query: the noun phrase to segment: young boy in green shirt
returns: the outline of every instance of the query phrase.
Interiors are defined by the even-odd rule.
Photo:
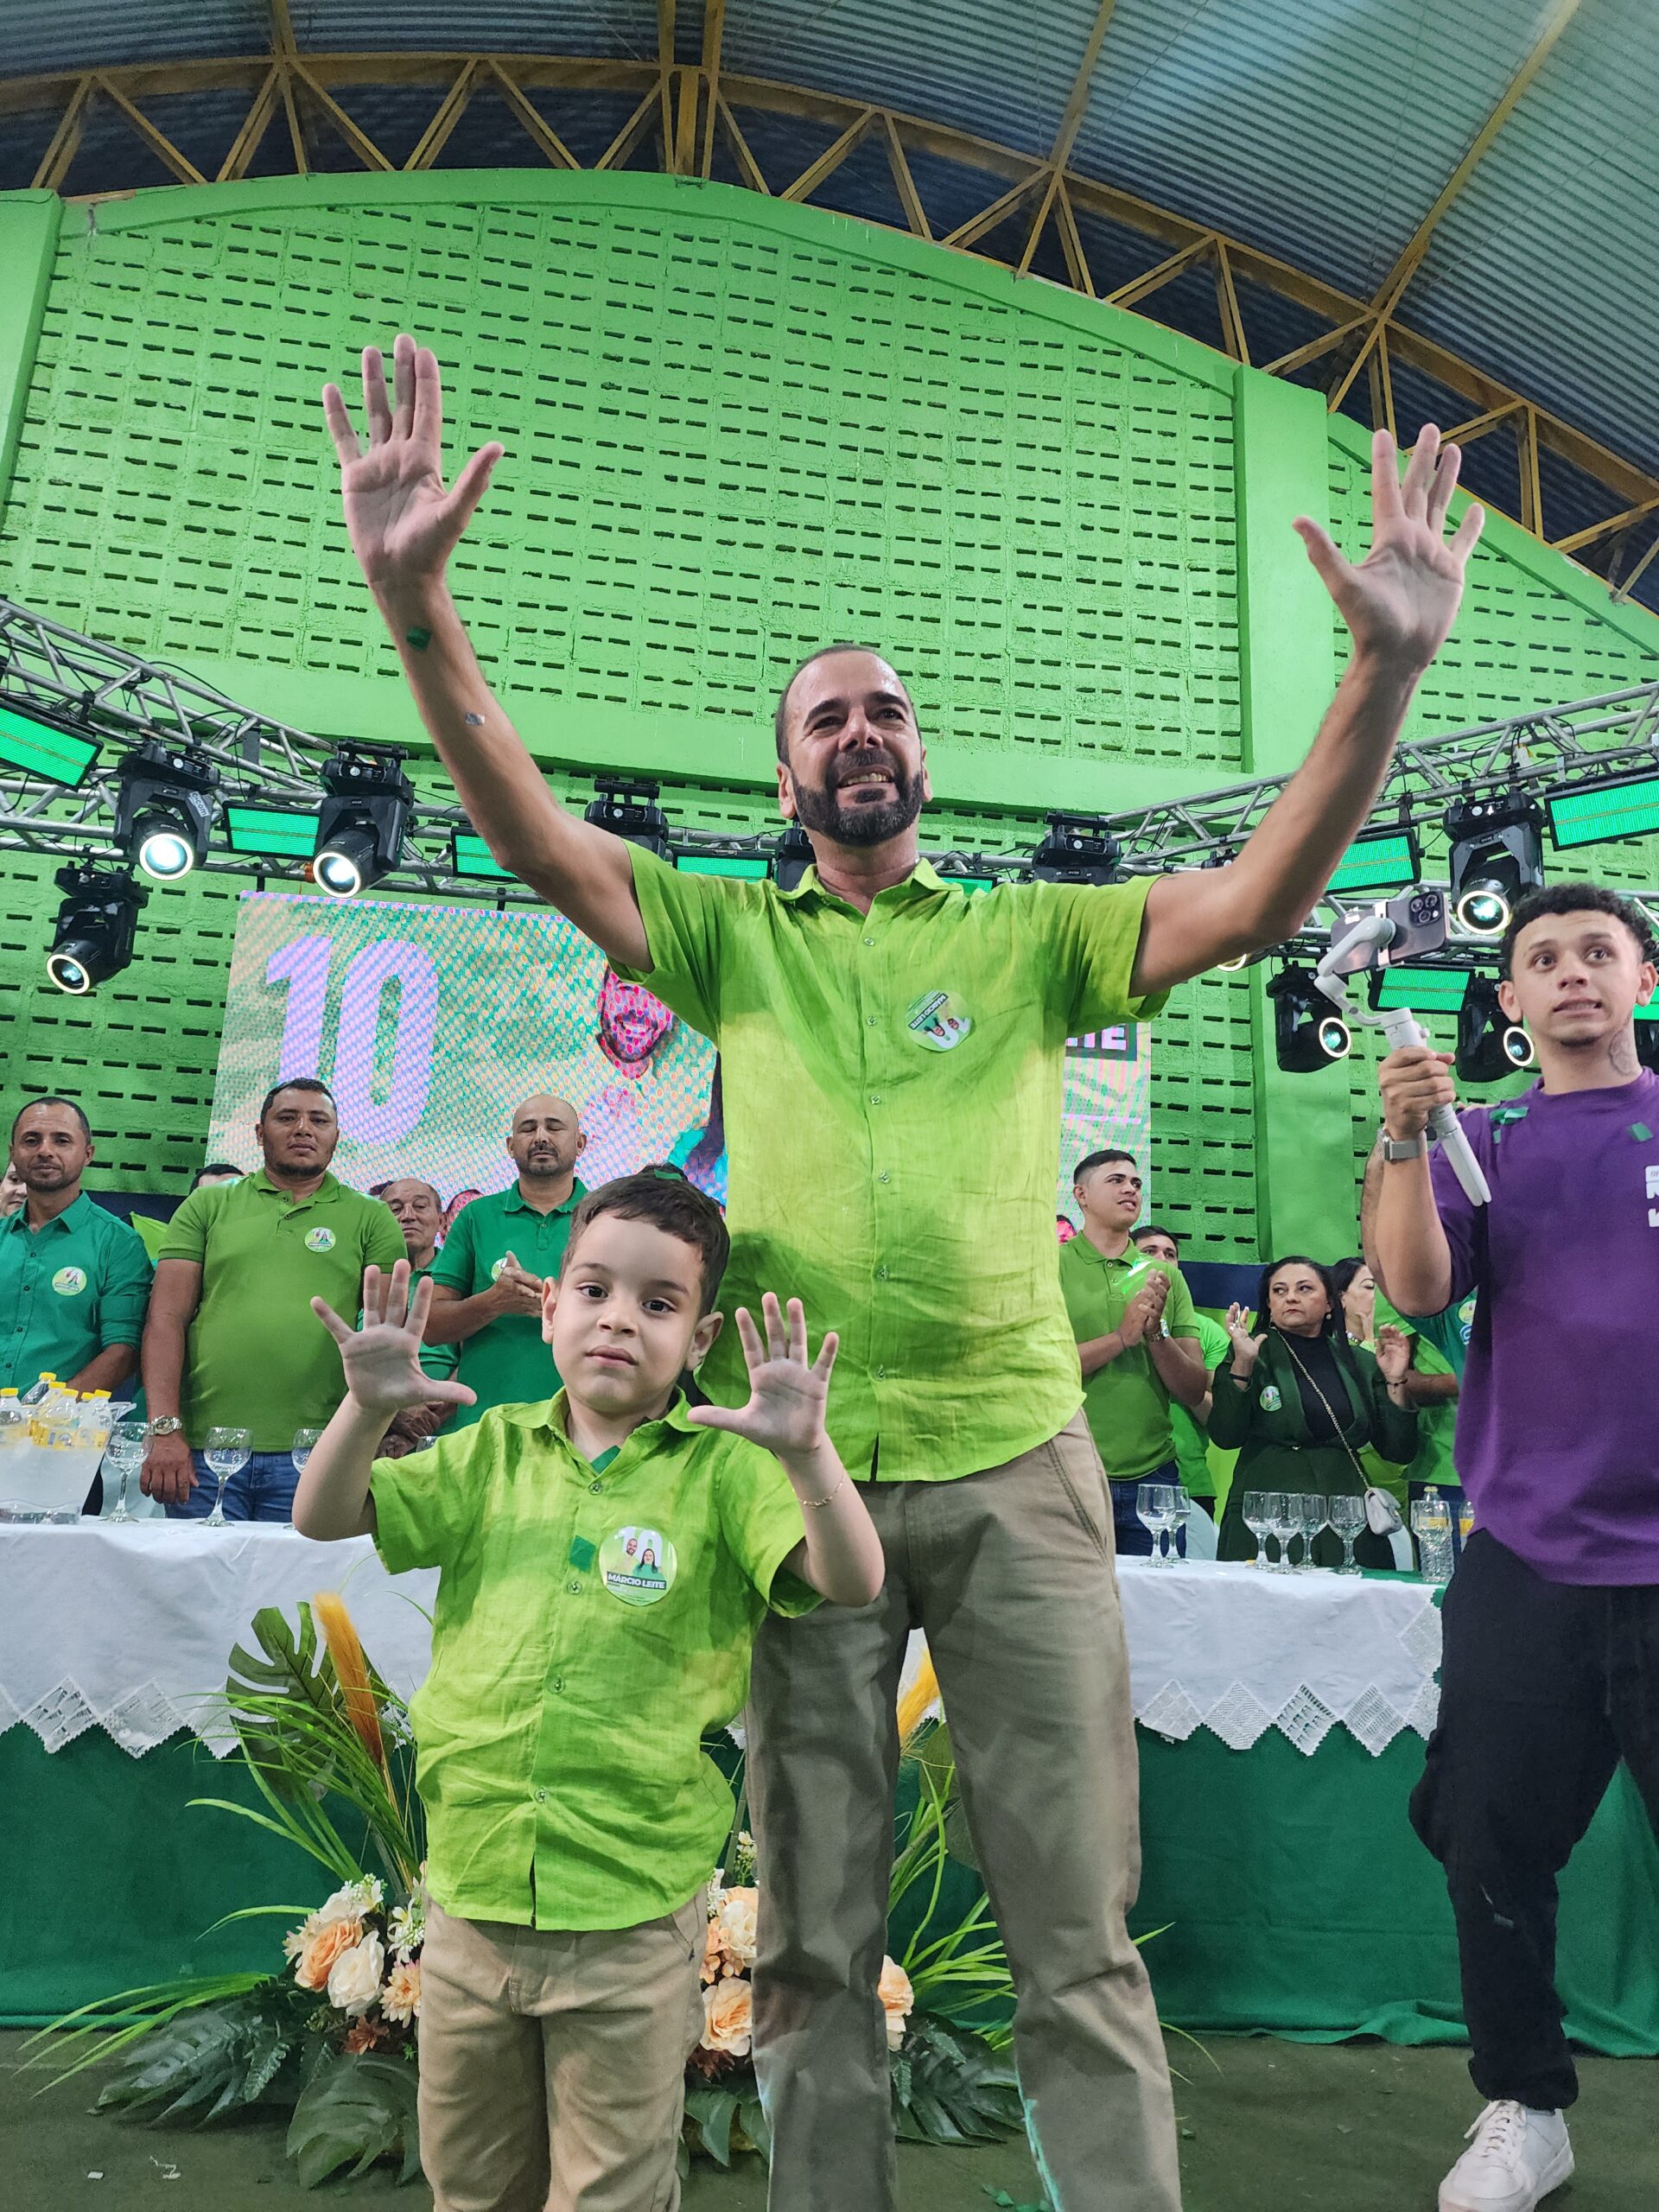
[[[800,1301],[735,1315],[752,1393],[742,1408],[687,1408],[678,1381],[702,1360],[722,1323],[712,1309],[729,1247],[720,1211],[690,1184],[646,1173],[588,1192],[575,1212],[560,1275],[544,1288],[543,1332],[564,1387],[545,1404],[501,1407],[404,1459],[375,1457],[390,1421],[405,1406],[474,1395],[418,1367],[430,1284],[368,1269],[359,1329],[314,1301],[341,1350],[348,1394],[311,1456],[295,1500],[295,1527],[315,1539],[372,1534],[389,1570],[439,1566],[431,1670],[410,1707],[429,1835],[420,2027],[420,2132],[436,2212],[569,2202],[588,2212],[672,2212],[684,2061],[701,2035],[705,1886],[734,1817],[731,1796],[700,1742],[744,1704],[753,1638],[765,1613],[873,1602],[884,1580],[880,1540],[823,1426],[836,1336],[810,1363]]]

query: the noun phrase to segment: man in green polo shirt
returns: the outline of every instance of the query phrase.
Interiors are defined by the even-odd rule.
[[[1014,2040],[1032,2146],[1053,2202],[1099,2212],[1173,2212],[1179,2188],[1168,2071],[1145,1968],[1125,1929],[1138,1872],[1138,1769],[1105,1481],[1082,1411],[1077,1357],[1059,1286],[1052,1221],[1067,1037],[1155,1013],[1172,985],[1300,930],[1377,798],[1414,689],[1451,626],[1480,511],[1445,537],[1458,461],[1426,428],[1402,482],[1387,434],[1374,444],[1374,546],[1356,567],[1313,519],[1296,527],[1354,639],[1354,653],[1307,760],[1227,866],[1105,885],[1038,880],[969,897],[921,859],[916,820],[931,787],[913,702],[897,671],[874,652],[830,647],[794,671],[775,711],[779,806],[810,839],[816,861],[794,888],[681,871],[563,810],[486,682],[445,580],[447,564],[503,450],[486,445],[444,490],[437,360],[399,336],[391,393],[378,350],[364,354],[366,450],[334,385],[324,391],[352,542],[435,746],[493,855],[721,1050],[734,1301],[782,1281],[842,1338],[829,1425],[883,1535],[889,1581],[874,1606],[761,1630],[749,1709],[752,1792],[766,1834],[767,1904],[754,1981],[758,2066],[772,2133],[771,2201],[788,2211],[888,2212],[895,2195],[888,2056],[877,1985],[886,1940],[898,1671],[908,1630],[924,1625],[941,1681],[979,1853],[1019,1992]],[[716,1402],[741,1389],[739,1370],[717,1344],[703,1379]],[[1032,670],[1008,663],[1011,708],[1030,711]]]
[[[575,1208],[586,1193],[574,1170],[586,1143],[575,1107],[560,1096],[540,1093],[521,1103],[512,1116],[505,1146],[518,1173],[508,1191],[474,1198],[456,1218],[431,1269],[434,1290],[425,1338],[429,1345],[455,1344],[460,1355],[454,1376],[474,1393],[474,1402],[460,1408],[453,1426],[468,1427],[493,1406],[539,1402],[560,1386],[541,1327],[543,1282],[557,1278]]]
[[[1205,1395],[1198,1406],[1190,1409],[1177,1400],[1169,1408],[1179,1483],[1213,1520],[1217,1517],[1216,1470],[1211,1463],[1207,1425],[1211,1403],[1211,1379],[1219,1365],[1230,1356],[1230,1340],[1222,1323],[1195,1306],[1193,1318],[1205,1376]],[[1131,1241],[1140,1252],[1179,1268],[1179,1245],[1173,1233],[1161,1224],[1145,1223],[1136,1227]]]
[[[1086,1420],[1109,1479],[1114,1510],[1116,1550],[1121,1554],[1149,1555],[1153,1539],[1137,1516],[1137,1491],[1142,1479],[1177,1483],[1171,1400],[1191,1409],[1201,1405],[1207,1385],[1190,1293],[1173,1264],[1141,1254],[1131,1239],[1141,1204],[1143,1179],[1130,1153],[1110,1148],[1093,1152],[1077,1163],[1073,1194],[1081,1218],[1080,1234],[1059,1249],[1061,1288],[1078,1351]]]
[[[325,1425],[339,1403],[343,1388],[334,1346],[310,1309],[314,1295],[355,1310],[364,1268],[372,1263],[387,1270],[406,1254],[404,1236],[386,1206],[340,1183],[327,1170],[340,1135],[332,1094],[315,1078],[291,1078],[268,1093],[254,1131],[264,1157],[263,1168],[234,1182],[200,1185],[177,1208],[162,1247],[142,1351],[150,1437],[141,1485],[175,1518],[203,1518],[213,1509],[219,1482],[202,1457],[209,1430],[220,1427],[248,1431],[251,1457],[225,1487],[226,1518],[287,1522],[297,1477],[290,1454],[296,1429]]]
[[[12,1126],[9,1158],[26,1192],[22,1206],[0,1219],[0,1387],[26,1391],[46,1372],[79,1391],[124,1392],[130,1399],[151,1281],[151,1265],[137,1232],[82,1192],[81,1178],[96,1154],[84,1111],[73,1099],[48,1096],[22,1107]],[[96,1512],[102,1499],[101,1477],[96,1477],[86,1510]]]
[[[435,1185],[419,1177],[396,1177],[371,1192],[388,1206],[403,1232],[411,1269],[411,1287],[430,1274],[437,1255],[442,1217],[442,1201]],[[435,1400],[423,1406],[404,1409],[392,1421],[383,1449],[389,1458],[417,1447],[438,1432],[452,1411],[450,1404]],[[459,1346],[454,1343],[426,1344],[419,1361],[423,1373],[440,1381],[454,1376],[459,1359]]]

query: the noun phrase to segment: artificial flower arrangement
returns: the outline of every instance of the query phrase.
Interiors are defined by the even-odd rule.
[[[289,2113],[288,2149],[305,2187],[391,2158],[405,2182],[420,2171],[416,2111],[423,1821],[412,1783],[406,1707],[370,1666],[341,1599],[326,1592],[298,1608],[297,1634],[274,1607],[254,1617],[255,1652],[236,1647],[222,1703],[263,1806],[207,1798],[193,1802],[250,1820],[293,1842],[331,1873],[339,1886],[283,1936],[283,1971],[192,1978],[116,1995],[70,2014],[38,2036],[31,2065],[70,2055],[56,2078],[112,2063],[98,2107],[205,2124],[252,2105]],[[967,1878],[948,1880],[950,1865],[973,1866],[931,1667],[899,1709],[904,1769],[916,1802],[901,1818],[889,1899],[893,1927],[910,1930],[883,1966],[879,1994],[887,2021],[896,2131],[908,2139],[941,2143],[996,2140],[1020,2131],[1022,2108],[1009,2055],[1013,1985],[987,1902]],[[770,2150],[753,2067],[751,1989],[759,1898],[754,1848],[740,1814],[728,1866],[711,1886],[702,1971],[704,2034],[689,2062],[682,2163]],[[293,1918],[294,1908],[265,1905],[228,1916]],[[365,1839],[353,1848],[339,1824],[347,1812]],[[949,1889],[975,1892],[964,1908],[946,1902]]]

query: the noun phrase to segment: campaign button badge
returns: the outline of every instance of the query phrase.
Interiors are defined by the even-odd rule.
[[[315,1253],[325,1253],[334,1249],[336,1242],[335,1231],[325,1225],[319,1225],[308,1231],[304,1238],[305,1247]]]
[[[67,1296],[77,1294],[86,1287],[87,1278],[84,1270],[78,1266],[68,1265],[58,1269],[52,1278],[52,1289],[59,1295]]]
[[[604,1541],[599,1550],[599,1567],[605,1586],[619,1601],[633,1605],[649,1605],[658,1602],[669,1593],[677,1573],[677,1558],[674,1545],[659,1529],[641,1526],[623,1527]]]
[[[906,1026],[916,1044],[933,1052],[954,1050],[973,1031],[973,1019],[958,995],[946,990],[931,990],[912,1002],[906,1014]]]

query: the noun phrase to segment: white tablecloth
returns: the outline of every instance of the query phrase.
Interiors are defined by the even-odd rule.
[[[435,1572],[388,1578],[367,1539],[319,1545],[286,1529],[154,1522],[130,1528],[89,1521],[73,1527],[0,1526],[0,1730],[23,1724],[52,1751],[89,1728],[101,1727],[136,1757],[187,1728],[220,1754],[231,1747],[211,1699],[224,1685],[229,1653],[262,1606],[278,1605],[293,1619],[296,1602],[324,1589],[342,1591],[369,1655],[386,1681],[407,1695],[427,1667]],[[1408,1729],[1427,1736],[1434,1718],[1440,1625],[1427,1588],[1413,1581],[1266,1573],[1249,1567],[1199,1563],[1157,1569],[1140,1559],[1118,1561],[1136,1718],[1156,1732],[1183,1740],[1204,1726],[1238,1750],[1274,1727],[1308,1753],[1339,1724],[1374,1753]]]

